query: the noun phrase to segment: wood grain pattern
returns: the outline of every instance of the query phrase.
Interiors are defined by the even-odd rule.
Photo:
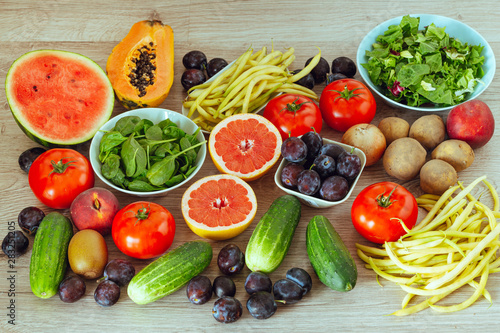
[[[465,22],[484,36],[496,54],[500,54],[500,11],[491,1],[414,1],[410,3],[370,0],[353,2],[320,0],[302,1],[255,1],[233,0],[149,1],[89,0],[78,2],[67,0],[32,1],[28,0],[0,0],[0,90],[4,91],[5,76],[12,62],[27,51],[38,49],[58,49],[82,53],[104,67],[111,50],[126,34],[134,22],[155,17],[172,26],[175,34],[175,79],[170,94],[161,107],[180,112],[182,99],[186,96],[180,84],[183,55],[193,49],[203,50],[209,58],[222,57],[230,62],[252,45],[255,49],[273,45],[276,49],[295,48],[296,59],[291,69],[302,68],[306,60],[317,52],[316,46],[321,48],[323,57],[330,62],[339,55],[354,58],[359,42],[373,27],[390,18],[410,13],[423,13],[443,15]],[[381,280],[382,287],[378,284],[372,271],[365,269],[355,254],[355,242],[366,243],[353,227],[350,218],[350,205],[360,190],[374,182],[391,179],[384,171],[381,162],[365,170],[351,198],[342,205],[321,211],[303,206],[303,213],[289,252],[280,268],[270,276],[274,281],[284,277],[286,270],[294,266],[306,269],[313,277],[314,288],[301,302],[290,306],[279,306],[278,312],[268,320],[260,321],[252,318],[245,309],[243,317],[233,325],[218,324],[211,316],[211,302],[202,306],[194,306],[187,300],[184,289],[147,306],[136,306],[128,297],[124,288],[119,302],[111,308],[102,308],[92,299],[96,281],[88,281],[86,296],[75,304],[64,304],[56,297],[47,300],[37,299],[30,290],[28,274],[31,249],[15,263],[15,297],[8,296],[10,287],[7,259],[2,253],[0,263],[0,331],[28,332],[71,331],[117,331],[212,332],[217,330],[252,331],[355,331],[384,332],[397,329],[417,331],[496,331],[500,309],[500,274],[490,275],[487,286],[493,300],[492,306],[483,298],[466,310],[451,314],[439,314],[429,310],[404,318],[386,316],[399,308],[405,294],[397,285]],[[353,255],[358,266],[359,276],[357,286],[349,293],[334,292],[320,283],[309,264],[305,247],[305,229],[309,220],[316,214],[323,214],[331,221]],[[22,151],[35,146],[20,130],[10,113],[5,94],[0,93],[0,205],[2,212],[0,235],[7,234],[7,221],[16,221],[18,213],[26,206],[38,206],[46,212],[51,211],[39,203],[28,188],[27,175],[19,169],[17,160]],[[467,183],[484,174],[497,188],[500,184],[498,147],[500,143],[500,135],[498,129],[491,142],[476,151],[476,159],[471,167],[459,174],[460,181]],[[274,199],[283,194],[273,183],[275,167],[267,175],[251,183],[259,202],[256,219],[249,229],[234,239],[222,242],[211,242],[215,257],[223,246],[231,241],[244,249],[254,227]],[[173,246],[197,238],[184,223],[180,209],[181,196],[188,186],[184,186],[164,197],[151,199],[171,210],[178,224]],[[377,124],[384,117],[396,115],[412,122],[423,114],[393,109],[378,99],[377,115],[372,123]],[[500,82],[496,78],[480,99],[490,106],[498,120]],[[243,286],[248,268],[234,278],[238,289],[236,296],[244,304],[247,299]],[[446,298],[445,304],[461,302],[472,293],[466,288]],[[218,172],[208,156],[196,179]],[[417,180],[401,183],[416,195],[422,194]],[[108,236],[107,242],[111,258],[124,258]],[[329,129],[325,124],[322,135],[333,140],[340,140],[342,134]],[[15,299],[15,326],[8,324],[10,299]],[[212,279],[220,274],[214,261],[204,273]],[[139,199],[116,193],[122,206]],[[143,268],[150,261],[133,260],[137,270]],[[125,111],[117,102],[113,115]],[[87,155],[87,143],[76,148]],[[314,88],[319,95],[324,84]]]

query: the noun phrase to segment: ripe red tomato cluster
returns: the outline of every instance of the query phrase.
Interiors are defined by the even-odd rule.
[[[294,136],[298,137],[313,129],[318,133],[320,133],[324,120],[332,129],[342,132],[347,131],[350,127],[362,123],[370,123],[374,118],[376,111],[376,102],[370,90],[361,82],[355,79],[349,78],[334,81],[327,85],[322,92],[319,102],[319,107],[310,98],[296,94],[284,94],[271,99],[264,109],[263,115],[275,125],[284,140],[290,136]]]

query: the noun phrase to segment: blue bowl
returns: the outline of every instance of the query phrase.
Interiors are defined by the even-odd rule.
[[[495,57],[491,48],[487,41],[476,31],[467,25],[459,21],[450,18],[437,15],[423,14],[411,14],[410,17],[420,17],[420,22],[419,29],[423,29],[424,27],[433,23],[438,27],[445,27],[445,32],[451,36],[458,39],[462,42],[466,42],[472,45],[479,45],[484,46],[482,53],[485,59],[483,69],[485,74],[476,85],[473,92],[461,103],[477,98],[490,84],[494,76],[496,67]],[[365,50],[372,50],[372,46],[378,36],[384,34],[390,25],[399,25],[403,16],[400,16],[384,22],[378,25],[365,36],[358,47],[356,59],[358,70],[362,78],[369,88],[381,97],[388,104],[397,108],[419,111],[428,111],[433,112],[449,110],[456,106],[439,107],[419,106],[421,107],[410,106],[395,101],[384,95],[382,88],[374,85],[370,79],[368,72],[361,64],[368,62],[368,58],[365,54]]]

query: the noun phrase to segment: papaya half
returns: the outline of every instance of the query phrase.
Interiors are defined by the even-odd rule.
[[[123,40],[114,47],[107,61],[106,71],[117,98],[126,109],[134,109],[144,107],[155,107],[160,105],[167,97],[173,82],[174,74],[174,36],[172,28],[157,20],[144,20],[134,24]]]

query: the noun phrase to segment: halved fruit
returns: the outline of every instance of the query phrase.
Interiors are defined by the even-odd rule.
[[[249,181],[257,179],[264,175],[279,160],[282,141],[281,136],[277,128],[267,119],[257,114],[238,114],[229,117],[217,124],[213,129],[209,138],[209,153],[215,165],[220,172],[237,176],[244,180]]]
[[[183,195],[181,204],[183,217],[191,230],[200,237],[216,240],[223,240],[235,237],[243,232],[251,223],[255,216],[257,208],[257,202],[255,194],[252,188],[244,181],[238,177],[224,174],[203,177],[194,183],[187,189]]]
[[[15,60],[8,71],[5,84],[7,100],[15,120],[29,138],[47,147],[75,145],[91,139],[98,130],[111,116],[114,105],[114,93],[110,82],[102,68],[89,58],[76,53],[57,50],[35,50],[27,53]]]
[[[134,24],[123,40],[115,46],[107,61],[106,70],[118,99],[125,108],[132,109],[159,106],[167,97],[173,82],[174,72],[174,34],[171,27],[157,20],[144,20]]]

